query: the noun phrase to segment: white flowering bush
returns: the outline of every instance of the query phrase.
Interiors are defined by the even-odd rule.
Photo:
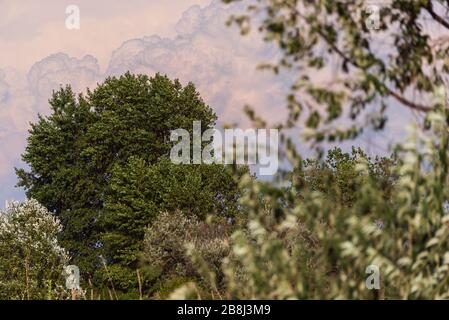
[[[59,220],[35,200],[29,200],[23,203],[11,203],[0,215],[0,299],[48,299],[58,298],[54,295],[64,285],[63,266],[69,261],[65,250],[58,244],[57,236],[62,230]]]

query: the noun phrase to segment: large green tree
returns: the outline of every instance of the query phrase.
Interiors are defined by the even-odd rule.
[[[151,78],[144,75],[133,75],[128,73],[120,77],[110,77],[92,91],[88,90],[86,95],[75,95],[69,86],[56,91],[50,100],[51,114],[47,117],[40,116],[37,122],[32,125],[23,159],[29,166],[29,170],[18,169],[19,186],[25,187],[28,196],[36,199],[60,218],[64,228],[61,238],[63,246],[70,251],[74,263],[78,265],[83,273],[91,276],[100,265],[99,255],[105,248],[102,226],[112,226],[131,237],[140,232],[141,225],[149,222],[148,216],[137,222],[120,220],[119,204],[112,204],[117,188],[111,189],[112,176],[124,178],[127,174],[123,170],[134,170],[129,164],[131,156],[150,166],[154,164],[163,156],[169,155],[172,145],[170,141],[170,131],[181,127],[191,132],[193,121],[201,121],[203,131],[214,125],[216,117],[211,108],[204,103],[192,82],[185,86],[159,74]],[[214,180],[189,179],[192,189],[199,189],[194,183],[209,184],[205,189],[218,191],[223,187],[231,193],[237,190],[229,190],[232,177],[223,171],[220,179]],[[147,180],[148,186],[128,184],[129,189],[121,189],[122,194],[117,195],[117,201],[123,199],[126,193],[137,195],[138,188],[157,190],[159,184],[168,189],[161,176],[158,181]],[[191,198],[192,213],[209,210],[210,206],[201,207],[204,202],[196,202]],[[174,197],[180,193],[170,193],[164,198],[153,198],[164,202],[153,204],[165,206],[171,201],[176,202]],[[194,170],[186,164],[176,170]],[[176,182],[170,175],[165,177],[176,187]],[[109,194],[109,210],[105,206],[105,201]],[[120,222],[126,224],[130,229],[119,227]],[[208,195],[213,198],[217,193],[211,191]],[[229,196],[230,201],[234,201],[234,197]],[[115,255],[106,253],[106,257]],[[130,171],[130,179],[134,177]]]

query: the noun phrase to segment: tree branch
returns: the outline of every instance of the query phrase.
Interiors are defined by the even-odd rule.
[[[388,93],[398,101],[410,108],[421,112],[428,112],[432,110],[432,108],[431,107],[418,104],[415,103],[409,100],[395,92],[386,86],[384,84],[384,86]]]
[[[391,89],[384,84],[382,85],[389,95],[393,97],[402,104],[414,110],[422,112],[428,112],[432,110],[432,107],[423,105],[417,104],[407,99],[403,96],[396,92]],[[355,60],[351,59],[339,48],[333,43],[327,39],[326,35],[322,32],[320,28],[318,28],[318,33],[321,37],[343,60],[347,61],[354,66],[359,69],[365,70],[366,68]],[[302,18],[306,20],[306,17],[300,13],[298,9],[293,6],[289,6],[293,11]],[[431,0],[429,0],[427,10],[431,10],[433,13],[433,6]],[[438,17],[446,24],[449,29],[449,23],[445,22],[439,15]]]
[[[412,109],[422,112],[428,112],[432,110],[432,107],[423,105],[417,104],[407,99],[391,89],[384,84],[382,84],[386,91],[393,97],[398,101],[404,105]],[[365,69],[365,67],[361,65],[356,61],[350,58],[341,50],[333,43],[330,42],[321,31],[317,31],[320,35],[333,50],[343,59],[347,61],[357,68],[360,69]]]
[[[427,6],[425,7],[426,9],[432,17],[433,18],[442,25],[448,29],[449,29],[449,22],[445,20],[440,16],[438,14],[437,15],[433,9],[433,4],[431,0],[429,0]]]
[[[398,101],[404,105],[412,109],[423,112],[428,112],[432,110],[432,107],[417,104],[407,99],[391,89],[384,84],[382,84],[386,91],[393,97]],[[326,42],[342,59],[347,61],[355,67],[359,69],[364,69],[364,66],[360,65],[358,62],[351,59],[342,51],[334,44],[326,40],[326,37],[320,32],[318,32]]]

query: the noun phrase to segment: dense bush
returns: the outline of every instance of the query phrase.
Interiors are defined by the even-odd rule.
[[[153,224],[146,229],[142,259],[142,264],[151,266],[160,270],[161,274],[164,278],[178,278],[190,279],[195,278],[201,282],[199,271],[199,266],[192,261],[187,254],[186,245],[190,244],[194,245],[197,253],[201,255],[208,267],[216,273],[220,274],[223,259],[229,255],[230,251],[229,241],[230,239],[231,227],[225,222],[205,222],[200,220],[194,216],[187,216],[179,211],[172,213],[164,213],[158,216]]]

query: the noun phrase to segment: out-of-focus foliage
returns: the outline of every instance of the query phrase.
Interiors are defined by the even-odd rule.
[[[369,123],[379,130],[384,126],[386,105],[393,99],[412,109],[427,112],[423,128],[413,127],[408,142],[398,145],[394,158],[371,160],[358,150],[352,155],[342,154],[338,149],[330,152],[327,162],[301,161],[291,140],[286,141],[286,154],[293,165],[300,164],[290,176],[291,187],[283,188],[245,178],[240,183],[250,191],[241,200],[251,215],[246,228],[238,230],[232,236],[232,259],[226,259],[223,270],[227,286],[222,295],[228,298],[257,299],[426,299],[449,298],[449,190],[448,186],[449,136],[449,113],[443,83],[449,70],[448,39],[434,39],[438,34],[423,26],[424,21],[449,29],[443,2],[430,0],[416,1],[391,0],[380,13],[380,29],[368,29],[363,11],[369,2],[361,0],[344,1],[254,0],[247,9],[254,15],[233,16],[230,21],[239,24],[244,34],[250,30],[252,18],[256,17],[259,29],[267,41],[276,43],[283,53],[280,62],[265,66],[277,72],[284,68],[294,68],[299,76],[288,97],[290,116],[285,126],[294,127],[305,110],[308,114],[305,123],[309,129],[305,136],[319,142],[325,139],[332,141],[356,137]],[[337,79],[330,83],[316,80],[336,57],[338,62]],[[329,126],[343,115],[347,115],[354,120],[365,114],[365,121],[355,123],[345,130]],[[175,291],[172,297],[199,298],[199,291],[193,282]],[[375,51],[376,40],[391,41],[388,51]],[[189,251],[194,261],[202,259],[191,246]],[[409,92],[418,93],[419,99],[410,100],[406,97]],[[255,122],[262,123],[252,110],[247,111]],[[204,279],[214,279],[212,271],[205,271]],[[374,105],[379,110],[366,110]],[[372,283],[379,279],[379,288]],[[285,238],[286,233],[297,236]]]
[[[281,50],[279,61],[271,61],[261,66],[272,70],[276,73],[289,69],[295,76],[288,99],[289,118],[283,125],[289,127],[296,126],[300,120],[310,129],[309,137],[316,141],[334,141],[353,138],[368,128],[382,129],[386,122],[386,108],[394,102],[419,112],[427,112],[433,109],[431,94],[442,84],[448,80],[449,68],[449,39],[447,35],[449,30],[448,1],[430,0],[396,0],[375,2],[367,0],[247,0],[247,11],[232,16],[228,23],[238,25],[243,35],[254,29],[260,32],[265,40]],[[338,121],[343,118],[355,121],[343,124]],[[241,0],[222,0],[226,3],[237,2]],[[338,126],[330,125],[337,121]]]
[[[64,266],[68,260],[67,252],[58,244],[57,237],[62,229],[60,222],[35,200],[29,200],[23,203],[11,203],[5,211],[0,213],[0,299],[36,299],[57,298],[60,294],[64,294]]]
[[[426,123],[429,131],[423,132],[413,127],[408,142],[398,147],[396,163],[391,167],[392,173],[396,178],[386,198],[386,191],[370,171],[370,163],[362,156],[354,160],[356,174],[352,179],[357,184],[351,204],[334,200],[319,188],[309,189],[294,184],[291,189],[284,191],[283,198],[288,200],[283,209],[283,218],[276,223],[268,222],[257,197],[261,188],[260,182],[243,178],[242,183],[251,190],[241,201],[250,208],[251,216],[246,230],[237,230],[232,237],[233,258],[226,261],[224,269],[227,286],[224,296],[231,298],[285,299],[289,298],[310,299],[322,298],[329,299],[426,299],[449,298],[449,217],[448,208],[449,190],[448,186],[449,136],[448,130],[449,112],[445,109],[427,114]],[[372,273],[367,273],[371,265],[379,269],[380,290],[370,288],[366,285]],[[291,241],[283,241],[285,233],[299,231],[305,228],[310,235]],[[175,292],[175,296],[181,293],[188,297],[194,297],[196,292],[195,286],[189,284]],[[265,196],[264,202],[278,202],[278,197]],[[211,278],[206,272],[204,278]]]

